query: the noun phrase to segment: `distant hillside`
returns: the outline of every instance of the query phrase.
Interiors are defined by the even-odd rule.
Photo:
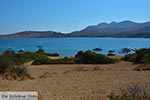
[[[58,32],[48,31],[22,31],[24,32],[20,32],[12,34],[4,35],[0,35],[0,38],[43,38],[56,37],[64,37],[64,34]]]
[[[87,28],[80,30],[82,31],[75,31],[71,33],[65,34],[59,32],[47,31],[26,31],[13,34],[4,35],[0,35],[0,38],[43,38],[60,37],[117,37],[124,38],[128,37],[133,38],[150,38],[150,22],[140,23],[129,21],[123,21],[121,22],[101,23],[97,25],[94,25],[86,27]]]
[[[70,34],[69,35],[71,36],[82,37],[80,36],[84,37],[88,37],[86,36],[93,37],[135,37],[133,36],[138,37],[146,37],[144,38],[148,37],[149,39],[150,35],[150,22],[142,23],[138,23],[130,21],[122,21],[124,22],[120,22],[116,23],[118,22],[106,23],[101,23],[97,25],[89,26],[86,28],[80,31],[73,32]]]

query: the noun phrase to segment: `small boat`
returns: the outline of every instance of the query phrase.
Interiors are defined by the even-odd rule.
[[[95,48],[92,50],[97,51],[102,51],[102,48]]]
[[[37,48],[43,48],[43,46],[39,46],[41,45],[37,46]]]
[[[131,48],[132,51],[137,51],[137,49],[135,48]]]
[[[44,52],[43,46],[37,46],[38,50],[38,52]]]
[[[24,48],[22,48],[17,51],[20,52],[20,53],[25,51]]]
[[[120,52],[124,53],[128,53],[131,52],[131,49],[129,48],[124,48],[120,49],[123,51]]]
[[[116,52],[114,51],[116,50],[110,50],[107,52],[112,53]]]

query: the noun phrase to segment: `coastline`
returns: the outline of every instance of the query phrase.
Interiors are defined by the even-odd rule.
[[[59,56],[50,56],[43,52],[39,52],[35,53],[30,53],[22,56],[16,59],[16,55],[12,52],[14,56],[9,56],[11,57],[18,61],[25,57],[25,56],[30,58],[35,57],[35,58],[22,65],[26,67],[18,66],[20,67],[11,67],[14,68],[15,73],[10,69],[13,72],[9,74],[6,73],[0,77],[0,91],[37,91],[39,95],[39,100],[108,100],[108,96],[112,93],[118,94],[120,91],[120,89],[125,87],[129,85],[132,85],[137,84],[143,87],[146,87],[146,91],[150,92],[150,71],[143,71],[145,70],[137,71],[136,68],[140,66],[138,64],[134,64],[131,62],[120,60],[123,56],[103,56],[99,58],[96,59],[100,59],[104,62],[98,64],[93,62],[97,60],[95,60],[90,64],[79,63],[70,62],[72,58],[72,56],[65,57]],[[85,57],[85,52],[80,52],[81,61],[82,61],[82,57],[89,58],[93,55],[92,57],[95,59],[96,54],[90,51],[87,51]],[[106,59],[102,57],[107,57],[107,60],[111,63],[104,63]],[[3,64],[4,66],[6,62],[10,62],[6,59],[2,60],[5,61]],[[13,76],[15,75],[25,75],[24,77]],[[91,62],[93,60],[87,59]],[[58,63],[54,62],[56,61],[60,61]],[[26,68],[25,70],[23,69],[19,69],[22,68]],[[24,58],[22,61],[26,61]],[[8,71],[9,71],[10,66],[9,68],[8,66]],[[112,62],[112,64],[111,61],[115,61],[116,62]],[[28,78],[26,75],[29,75]],[[21,70],[18,72],[17,70]],[[24,74],[21,72],[25,72]],[[34,64],[33,63],[34,60]]]

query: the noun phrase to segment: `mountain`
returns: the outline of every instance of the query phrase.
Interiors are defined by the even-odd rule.
[[[150,22],[140,23],[130,21],[126,20],[127,21],[118,22],[112,21],[114,22],[108,23],[104,22],[96,25],[89,26],[79,31],[75,31],[71,33],[65,34],[59,32],[47,31],[26,31],[13,34],[4,35],[0,35],[0,38],[42,38],[59,37],[117,37],[124,38],[128,37],[133,38],[150,38]]]
[[[20,32],[12,34],[4,35],[0,35],[0,38],[43,38],[56,37],[62,37],[65,35],[59,32],[49,31],[22,31],[24,32]]]
[[[91,36],[96,37],[94,36],[99,37],[131,37],[129,36],[134,37],[134,33],[137,37],[138,34],[149,34],[150,36],[150,22],[142,23],[138,23],[130,21],[121,21],[123,22],[120,22],[116,23],[118,22],[105,23],[101,23],[97,25],[89,26],[86,28],[80,31],[73,32],[69,35],[72,36],[78,36],[76,37],[80,36],[78,37],[83,36],[81,37]],[[141,35],[140,36],[141,38]]]

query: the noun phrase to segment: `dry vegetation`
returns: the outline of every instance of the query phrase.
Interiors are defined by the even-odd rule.
[[[45,54],[41,53],[32,53],[28,52],[21,54],[16,54],[12,52],[10,54],[0,55],[0,73],[2,77],[0,77],[0,91],[39,91],[39,100],[150,100],[149,93],[150,95],[150,78],[149,63],[139,64],[133,64],[132,62],[120,61],[120,59],[129,60],[134,62],[135,61],[145,62],[150,61],[143,57],[137,55],[139,54],[128,55],[124,58],[120,57],[107,57],[103,55],[97,55],[96,53],[89,51],[83,52],[79,51],[75,58],[71,58],[65,57],[66,58],[54,57],[49,57]],[[25,64],[21,64],[33,60],[35,61]],[[140,54],[141,56],[141,52],[137,52]],[[29,67],[25,67],[26,64]]]
[[[129,84],[137,83],[141,86],[144,87],[146,92],[149,93],[150,91],[150,72],[148,71],[136,71],[134,70],[138,65],[133,64],[129,62],[127,62],[121,61],[121,62],[114,64],[104,64],[100,65],[94,64],[96,65],[86,64],[73,64],[45,65],[32,65],[28,66],[28,70],[30,75],[36,79],[29,80],[31,79],[19,81],[17,80],[5,80],[1,78],[0,79],[0,91],[38,91],[40,95],[40,96],[39,100],[108,100],[108,96],[112,93],[116,95],[120,93],[120,89],[124,89]]]

